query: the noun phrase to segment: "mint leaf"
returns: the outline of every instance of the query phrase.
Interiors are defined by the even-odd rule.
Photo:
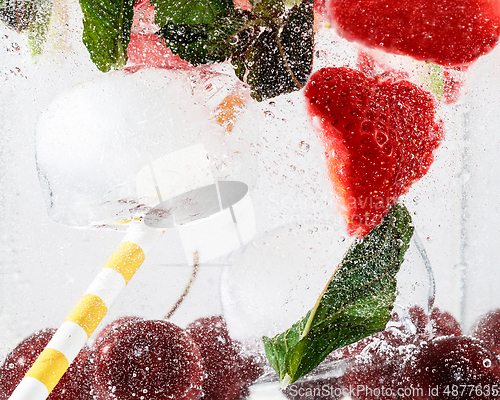
[[[30,26],[36,24],[38,18],[43,18],[45,23],[46,23],[52,9],[52,0],[0,0],[0,19],[9,27],[19,32],[27,30]]]
[[[32,56],[42,54],[44,45],[46,39],[53,8],[52,0],[38,0],[35,16],[30,22],[28,26],[28,41],[31,51]]]
[[[80,4],[84,15],[83,20],[84,29],[83,36],[83,42],[86,46],[92,60],[99,70],[106,72],[112,69],[119,69],[125,66],[127,59],[127,49],[130,39],[130,35],[133,18],[133,8],[134,0],[80,0]]]
[[[218,16],[227,12],[236,9],[232,0],[152,0],[151,4],[155,6],[155,23],[162,26],[169,22],[184,24],[206,24],[215,22]]]
[[[244,30],[249,20],[249,13],[242,10],[235,10],[225,15],[219,16],[216,22],[212,24],[192,24],[167,23],[160,31],[161,36],[165,39],[166,46],[170,48],[172,52],[194,65],[207,64],[222,62],[228,59],[235,50],[234,44],[238,41],[237,34],[240,30]]]
[[[263,337],[267,358],[284,385],[291,383],[313,370],[333,351],[385,329],[385,325],[389,321],[396,295],[396,275],[402,263],[414,229],[411,225],[411,218],[405,206],[395,204],[378,227],[374,228],[363,240],[357,240],[350,248],[335,272],[312,310],[303,318],[286,331],[272,338]]]
[[[256,4],[254,5],[252,10],[255,14],[257,18],[276,18],[281,16],[285,10],[285,6],[282,0],[261,0]]]
[[[304,0],[299,4],[293,7],[285,17],[282,24],[271,26],[260,34],[248,49],[244,63],[248,71],[247,82],[252,90],[252,96],[259,101],[285,93],[289,93],[304,87],[311,72],[313,55],[313,20],[313,0]],[[237,65],[241,64],[243,60],[237,60]]]
[[[175,54],[194,65],[214,63],[230,59],[239,79],[249,84],[253,97],[259,101],[301,89],[306,83],[312,68],[313,44],[313,0],[304,0],[287,11],[282,0],[264,0],[255,5],[253,12],[234,9],[220,15],[211,23],[198,24],[167,22],[160,32],[166,44]]]
[[[47,33],[53,6],[52,0],[0,0],[0,19],[9,27],[19,32],[28,31],[28,42],[33,56],[41,54],[43,50],[43,45],[45,41]]]

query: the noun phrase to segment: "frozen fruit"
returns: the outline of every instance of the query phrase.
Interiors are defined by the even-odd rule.
[[[470,337],[464,337],[445,336],[426,342],[422,342],[413,362],[408,371],[411,375],[411,381],[412,387],[421,389],[413,391],[413,399],[418,400],[428,399],[451,400],[465,400],[496,399],[500,397],[500,393],[497,389],[500,381],[500,363],[492,351],[481,345],[480,341]]]
[[[476,338],[480,340],[493,351],[496,355],[500,355],[500,309],[496,309],[487,313],[479,318],[472,330],[471,335]]]
[[[363,237],[374,227],[380,223],[383,217],[401,195],[405,194],[413,183],[427,173],[433,161],[433,152],[438,146],[443,136],[442,123],[436,120],[436,103],[431,95],[407,81],[382,80],[365,76],[361,72],[346,68],[323,68],[312,75],[305,90],[309,113],[313,118],[317,117],[326,151],[329,173],[347,221],[348,234]]]
[[[447,336],[461,336],[462,334],[461,326],[451,313],[441,310],[435,306],[432,311],[430,317],[434,337]]]
[[[248,386],[258,378],[261,373],[261,369],[251,356],[244,354],[240,345],[229,336],[225,320],[220,316],[212,316],[199,319],[188,326],[186,330],[198,345],[202,356],[205,369],[205,380],[203,386],[204,400],[236,400],[245,396]]]
[[[389,0],[327,0],[327,7],[331,20],[337,27],[340,34],[347,39],[361,43],[369,47],[377,48],[393,53],[407,55],[419,60],[430,61],[441,65],[454,66],[466,65],[492,50],[497,44],[500,33],[500,8],[497,1],[485,0],[415,0],[400,2]]]
[[[7,400],[40,354],[52,338],[56,330],[51,328],[37,331],[22,341],[7,357],[4,363],[0,369],[0,400]],[[90,377],[88,366],[88,361],[89,349],[85,346],[75,359],[48,397],[49,400],[92,400],[91,394]]]
[[[201,396],[204,371],[198,347],[187,333],[177,326],[169,322],[156,320],[138,320],[124,324],[108,333],[93,354],[92,360],[94,369],[94,374],[92,383],[95,396],[100,400],[118,399],[123,400],[151,399],[160,400],[172,399],[179,400],[195,400]]]

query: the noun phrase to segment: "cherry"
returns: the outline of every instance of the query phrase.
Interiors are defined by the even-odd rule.
[[[186,330],[198,345],[202,356],[205,369],[205,380],[203,386],[204,400],[234,400],[239,399],[247,395],[247,387],[258,378],[262,372],[260,368],[252,357],[243,353],[241,346],[229,336],[225,320],[220,316],[212,316],[199,319],[190,324]]]
[[[374,339],[360,354],[356,356],[347,370],[341,379],[342,388],[344,393],[348,393],[353,400],[370,400],[375,399],[385,400],[394,399],[399,390],[408,384],[408,375],[403,373],[405,364],[409,362],[416,348],[415,344],[405,344],[406,340],[406,336],[401,336],[401,332],[398,328],[377,334],[378,338]],[[384,340],[379,338],[384,336]]]
[[[407,369],[411,375],[412,388],[419,388],[413,391],[414,400],[433,399],[474,400],[500,398],[500,393],[494,390],[500,383],[500,363],[491,350],[485,347],[476,339],[464,336],[443,336],[421,344],[416,355],[416,359]]]
[[[105,338],[109,333],[114,331],[118,328],[130,322],[138,321],[143,320],[142,318],[133,316],[122,316],[108,324],[100,331],[94,342],[94,348],[98,348],[100,344]]]
[[[432,325],[434,337],[447,336],[462,336],[462,331],[460,325],[456,319],[448,312],[439,310],[441,309],[434,307],[431,313],[430,320]]]
[[[35,332],[21,342],[12,352],[8,354],[6,359],[0,370],[0,400],[7,400],[18,385],[29,369],[52,338],[56,330],[52,328],[48,328]],[[92,400],[88,358],[90,351],[85,346],[75,359],[48,397],[49,400]]]
[[[480,317],[476,323],[472,331],[471,335],[476,338],[480,340],[494,352],[495,354],[500,355],[500,309],[496,309]]]
[[[202,393],[202,385],[204,372],[198,347],[186,332],[170,322],[157,320],[136,320],[121,325],[111,330],[99,344],[93,354],[92,360],[94,369],[93,384],[94,394],[98,400],[110,399],[131,400],[145,400],[149,399],[162,400],[168,399],[185,400],[194,400],[199,398]]]

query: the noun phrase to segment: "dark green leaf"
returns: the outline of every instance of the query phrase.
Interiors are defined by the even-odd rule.
[[[293,7],[285,17],[282,25],[271,26],[262,32],[259,36],[249,47],[245,62],[248,71],[247,81],[252,90],[252,96],[259,101],[285,93],[289,93],[300,89],[306,83],[312,67],[313,47],[313,0],[303,0],[300,4]]]
[[[380,225],[375,228],[362,240],[358,240],[352,245],[330,280],[313,309],[303,318],[286,331],[272,338],[263,338],[267,357],[278,375],[281,382],[286,385],[295,381],[315,368],[333,351],[383,330],[390,317],[396,295],[396,275],[402,263],[413,232],[410,215],[404,206],[396,204],[389,212]]]
[[[49,16],[52,6],[52,2],[40,0],[0,0],[0,18],[6,25],[19,32],[28,29],[29,25],[35,23],[37,18],[46,14],[47,9],[49,9]],[[50,6],[46,6],[48,2]]]
[[[127,49],[130,39],[130,35],[133,18],[133,8],[134,0],[80,0],[80,4],[84,15],[83,20],[84,29],[83,36],[83,41],[89,52],[92,60],[99,70],[106,72],[112,69],[119,69],[126,65],[127,57]]]
[[[32,55],[41,54],[47,33],[53,6],[52,0],[0,0],[0,18],[6,25],[19,32],[28,31],[28,42],[30,46]]]
[[[226,13],[235,9],[233,0],[152,0],[150,4],[155,5],[155,23],[162,26],[169,22],[184,24],[207,24],[216,22],[218,16]]]
[[[237,34],[241,29],[243,29],[248,21],[248,13],[241,10],[234,10],[234,11],[218,18],[216,22],[212,24],[198,24],[194,25],[173,23],[167,23],[160,31],[161,36],[165,39],[166,46],[171,48],[172,52],[194,65],[215,63],[227,60],[235,49],[235,45],[239,40]]]
[[[285,10],[285,6],[283,0],[260,0],[253,8],[252,10],[258,18],[278,18],[283,14]]]
[[[51,0],[38,0],[36,14],[35,18],[29,23],[28,30],[28,42],[33,56],[41,54],[43,52],[43,48],[49,27],[49,25],[53,8],[53,4]]]
[[[259,101],[303,88],[312,69],[313,41],[313,0],[304,0],[286,12],[282,0],[265,0],[255,4],[254,13],[237,9],[218,16],[214,22],[207,24],[183,24],[172,22],[167,23],[160,32],[167,45],[173,52],[194,65],[231,60],[238,78],[247,82],[252,90],[252,96]]]

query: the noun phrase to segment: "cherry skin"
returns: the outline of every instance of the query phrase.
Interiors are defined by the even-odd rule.
[[[139,321],[144,319],[134,316],[122,316],[108,324],[103,328],[101,330],[96,338],[94,342],[93,348],[98,348],[100,344],[105,338],[109,333],[114,331],[120,327],[130,322]]]
[[[7,400],[18,385],[29,369],[52,338],[57,329],[48,328],[35,332],[21,342],[7,357],[0,369],[0,400]],[[85,346],[75,359],[48,397],[49,400],[92,400],[91,392],[90,375],[88,360],[90,350]]]
[[[94,369],[93,384],[94,394],[98,400],[118,399],[123,400],[172,400],[196,400],[201,396],[204,371],[199,350],[196,344],[186,332],[170,322],[157,320],[139,320],[126,323],[110,331],[100,343],[94,352],[92,361]]]
[[[443,336],[421,344],[413,362],[409,365],[407,370],[411,377],[411,383],[414,388],[420,388],[421,392],[413,391],[414,400],[427,400],[431,399],[448,400],[465,400],[496,399],[500,398],[500,393],[494,391],[494,386],[498,387],[500,380],[500,363],[491,350],[485,347],[476,339],[464,336]]]
[[[500,333],[499,329],[500,325],[500,309],[496,309],[480,317],[473,328],[471,335],[472,336],[482,341],[484,345],[490,348],[496,355],[500,355]]]
[[[245,397],[248,386],[258,378],[262,371],[252,357],[243,353],[240,345],[230,337],[225,320],[219,315],[199,319],[188,326],[186,330],[198,345],[202,356],[206,374],[203,389],[204,395],[203,400],[236,400]]]
[[[445,311],[441,311],[438,307],[434,307],[431,313],[430,320],[432,325],[434,337],[447,336],[462,336],[462,331],[460,325],[456,319],[449,312]]]
[[[408,363],[416,349],[415,341],[413,336],[404,334],[399,328],[391,328],[372,336],[370,341],[360,353],[353,358],[341,381],[344,392],[349,394],[353,400],[370,400],[374,399],[387,400],[392,400],[399,389],[407,385],[409,377],[404,372],[404,366]]]

